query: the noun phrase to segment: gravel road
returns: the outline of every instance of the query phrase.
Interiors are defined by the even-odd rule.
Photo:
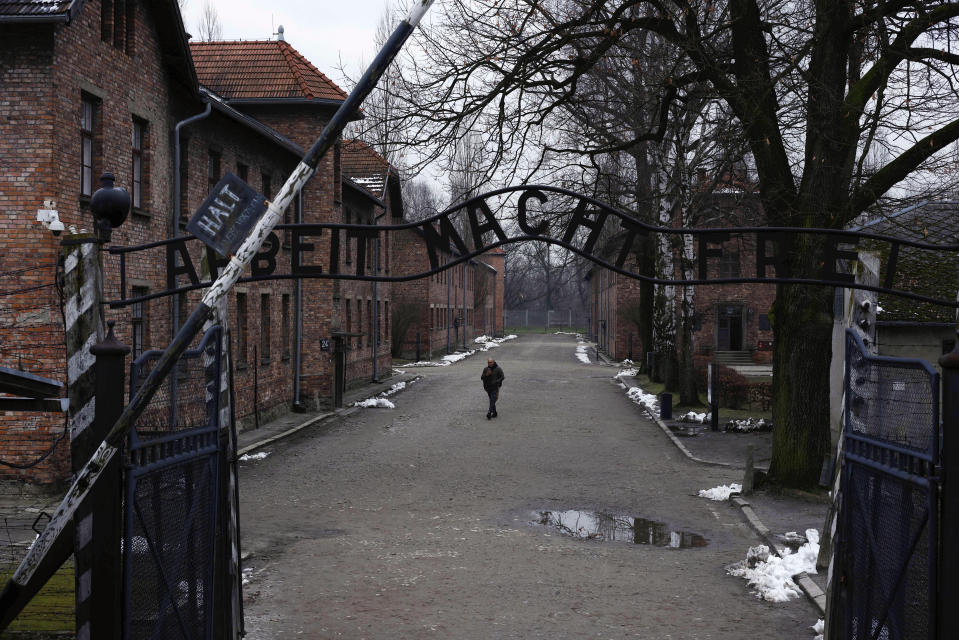
[[[778,605],[758,600],[740,579],[725,575],[724,567],[743,558],[748,547],[760,542],[732,506],[695,497],[698,490],[739,480],[732,472],[690,463],[611,381],[615,368],[577,362],[573,337],[531,334],[491,351],[506,373],[497,420],[485,420],[487,400],[479,379],[486,353],[444,368],[416,369],[424,377],[394,398],[396,409],[364,409],[326,426],[308,429],[270,448],[267,459],[241,465],[241,492],[245,562],[250,581],[244,592],[248,638],[590,638],[708,639],[812,638],[816,610],[802,599]],[[686,541],[706,545],[681,548],[609,540],[613,531],[581,540],[537,523],[545,510],[555,514],[570,510],[584,511],[583,523],[595,512],[620,515],[641,525],[634,539]]]

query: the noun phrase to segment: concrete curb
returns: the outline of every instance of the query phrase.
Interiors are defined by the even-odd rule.
[[[726,462],[713,461],[697,457],[689,451],[689,450],[658,416],[643,407],[643,411],[649,419],[653,421],[683,454],[689,459],[697,463],[726,468],[737,469],[743,468]],[[614,384],[626,386],[628,388],[634,388],[639,385],[632,385],[617,378],[610,378]]]
[[[771,534],[771,532],[756,515],[749,502],[739,496],[730,497],[730,502],[739,508],[749,524],[768,546],[781,556],[784,555],[785,550]],[[822,590],[809,576],[805,571],[794,576],[793,579],[809,600],[818,610],[821,616],[825,617],[826,601],[826,595]]]
[[[341,417],[353,414],[361,408],[351,406],[324,413],[314,416],[295,426],[285,431],[268,437],[264,439],[247,445],[237,450],[238,457],[267,446],[290,436],[302,430],[332,418]],[[407,387],[392,395],[398,395],[407,389],[412,382],[418,380],[423,376],[415,375],[409,380],[405,380]],[[391,380],[391,384],[396,384]]]
[[[733,504],[739,507],[743,515],[751,527],[771,549],[775,550],[782,557],[784,549],[758,517],[749,502],[738,496],[734,496],[729,499]],[[701,459],[692,454],[678,438],[659,417],[644,408],[644,412],[664,433],[687,458],[698,463],[733,469],[743,469],[729,463]],[[792,577],[809,601],[818,609],[821,616],[825,617],[826,595],[818,585],[810,578],[805,571]],[[614,383],[624,386],[635,386],[616,378],[611,378]]]

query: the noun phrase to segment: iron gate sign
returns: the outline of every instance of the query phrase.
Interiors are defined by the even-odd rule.
[[[427,277],[473,258],[499,245],[535,240],[560,246],[618,273],[655,284],[678,286],[747,283],[823,285],[877,291],[953,308],[959,307],[959,301],[913,291],[897,281],[905,255],[913,259],[945,253],[959,264],[959,244],[936,244],[866,232],[822,228],[762,227],[677,228],[646,224],[629,214],[590,197],[560,187],[526,185],[495,190],[470,199],[426,220],[392,225],[362,225],[331,223],[278,225],[274,228],[290,232],[289,264],[281,265],[279,237],[273,232],[251,262],[251,274],[240,281],[310,278],[400,282]],[[230,244],[222,242],[223,226],[212,232],[203,227],[203,221],[221,215],[215,212],[218,195],[207,201],[190,224],[211,247],[203,258],[210,270],[210,280],[201,281],[188,244],[196,238],[186,236],[139,246],[112,246],[110,252],[121,256],[121,299],[109,302],[113,308],[208,286],[228,260]],[[356,259],[350,264],[343,260],[344,242],[354,239],[374,238],[410,230],[419,235],[430,269],[406,275],[388,275],[366,272],[365,242],[356,242]],[[638,242],[651,236],[694,242],[697,254],[693,278],[657,277],[641,271],[627,258],[637,250]],[[126,298],[126,257],[163,246],[166,251],[166,289],[135,298]],[[750,273],[734,277],[709,277],[709,272],[724,256],[722,245],[732,238],[752,247],[756,259]],[[883,256],[884,268],[879,285],[859,284],[847,266],[856,261],[861,244]],[[815,247],[812,263],[820,266],[806,273],[792,273],[786,257],[792,243],[799,241]],[[230,196],[253,192],[247,185],[233,187],[240,180],[228,173]],[[464,238],[452,221],[456,215],[465,215],[469,232]],[[564,210],[543,211],[544,205],[554,206],[564,198],[573,203]],[[248,208],[233,216],[239,225],[260,200],[253,200]],[[501,223],[492,209],[508,212],[509,224]],[[456,250],[449,261],[442,265],[440,256]],[[532,211],[531,201],[538,203],[539,212]],[[229,211],[239,212],[242,201]],[[614,241],[600,242],[610,236]]]
[[[223,256],[231,257],[249,234],[253,227],[266,211],[266,201],[264,197],[231,172],[227,172],[216,185],[214,189],[197,211],[186,226],[187,230]]]

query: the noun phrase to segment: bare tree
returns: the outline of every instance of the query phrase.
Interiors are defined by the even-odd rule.
[[[440,197],[427,179],[421,177],[405,181],[402,186],[402,194],[404,207],[405,219],[409,221],[419,221],[437,214],[441,209]]]
[[[650,73],[643,111],[654,116],[619,145],[624,150],[645,142],[659,143],[666,134],[665,122],[688,101],[691,86],[723,104],[739,124],[758,176],[759,198],[770,225],[839,228],[890,199],[890,190],[906,191],[938,174],[954,181],[944,170],[954,162],[952,143],[959,139],[959,118],[951,107],[959,96],[959,55],[954,52],[959,16],[959,3],[939,0],[851,0],[772,2],[753,0],[650,0],[645,2],[573,0],[545,3],[526,0],[452,0],[419,39],[419,54],[409,56],[404,95],[411,97],[401,120],[424,150],[424,159],[447,152],[463,122],[486,136],[490,164],[508,177],[525,168],[543,166],[552,148],[561,151],[553,132],[565,126],[568,108],[585,90],[587,76],[613,54],[623,54],[646,33],[673,55]],[[828,378],[819,374],[828,368],[831,352],[831,290],[819,286],[779,286],[772,315],[774,332],[774,448],[770,474],[782,484],[814,485],[829,445]],[[779,249],[791,274],[814,276],[819,270],[822,243],[788,240]],[[578,149],[586,156],[616,151],[615,146]],[[533,147],[541,152],[530,160]]]
[[[211,0],[204,0],[204,2],[198,22],[197,26],[198,38],[202,41],[213,41],[222,39],[222,25],[218,13]]]

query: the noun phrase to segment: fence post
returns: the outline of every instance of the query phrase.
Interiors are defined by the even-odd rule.
[[[959,526],[959,341],[951,352],[942,356],[939,361],[942,371],[941,388],[942,410],[941,487],[940,486],[941,514],[940,532],[955,532]],[[939,596],[937,607],[939,614],[939,638],[959,638],[959,612],[955,606],[959,599],[959,582],[955,579],[959,568],[959,550],[954,545],[941,543],[940,548],[941,555],[937,573],[939,582],[937,592]]]
[[[121,607],[123,582],[120,544],[122,533],[122,483],[120,456],[113,456],[101,476],[102,480],[90,490],[88,504],[77,511],[77,566],[79,571],[81,548],[91,563],[80,577],[80,584],[91,589],[88,606],[90,638],[120,639]],[[85,445],[99,446],[124,409],[125,373],[125,357],[131,350],[115,338],[113,330],[114,322],[110,320],[107,338],[89,348],[95,359],[95,415]]]
[[[62,249],[63,271],[63,282],[67,372],[67,387],[69,399],[69,425],[71,445],[71,466],[74,474],[83,467],[99,444],[94,423],[98,413],[96,398],[97,375],[95,361],[90,349],[101,340],[103,323],[102,308],[103,275],[100,260],[100,247],[93,234],[76,234],[67,238],[73,242]],[[100,513],[95,514],[92,506],[96,498],[92,496],[77,508],[74,518],[76,536],[74,542],[75,568],[75,619],[77,638],[112,637],[107,629],[98,628],[104,621],[97,620],[98,631],[91,630],[92,621],[97,619],[93,612],[94,577],[99,585],[102,579],[94,569],[97,545],[94,533],[95,519],[99,519]],[[101,530],[102,524],[96,523],[97,532]]]
[[[715,363],[709,363],[708,367],[708,399],[710,410],[710,417],[711,415],[710,426],[712,431],[719,431],[719,369]]]

